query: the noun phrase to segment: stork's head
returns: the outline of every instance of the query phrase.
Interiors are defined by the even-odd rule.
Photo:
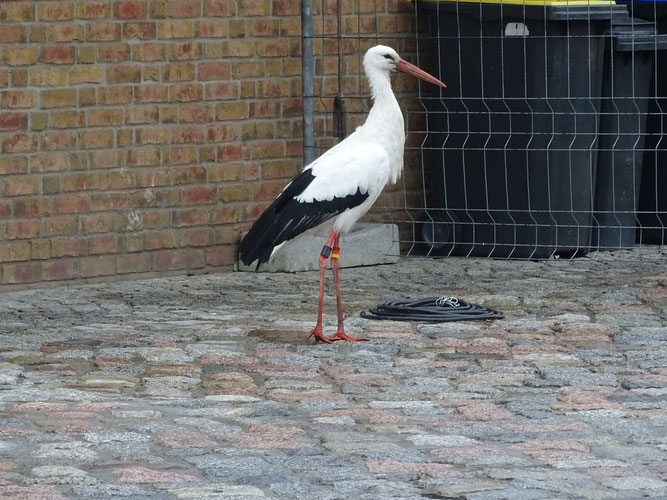
[[[395,50],[387,46],[378,45],[368,49],[363,60],[364,68],[367,75],[371,75],[378,72],[384,72],[388,73],[395,70],[418,77],[423,80],[445,88],[447,86],[436,78],[422,70],[416,66],[402,59]]]

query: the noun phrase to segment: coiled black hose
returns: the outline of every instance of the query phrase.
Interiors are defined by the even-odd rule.
[[[360,314],[363,318],[379,320],[410,321],[437,322],[472,320],[503,319],[504,313],[483,306],[452,297],[442,296],[444,297],[433,297],[416,300],[398,301],[389,301]]]

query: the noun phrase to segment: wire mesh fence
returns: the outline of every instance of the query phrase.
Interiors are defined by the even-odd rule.
[[[667,2],[632,1],[624,4],[606,1],[510,0],[488,2],[416,1],[315,0],[316,82],[316,132],[318,153],[333,145],[363,121],[370,104],[360,61],[366,48],[381,42],[395,47],[403,57],[416,63],[449,85],[445,90],[397,77],[393,85],[407,121],[406,168],[400,185],[384,193],[370,219],[393,221],[399,225],[402,252],[412,254],[534,258],[574,257],[598,250],[628,249],[638,244],[667,245],[667,81]]]

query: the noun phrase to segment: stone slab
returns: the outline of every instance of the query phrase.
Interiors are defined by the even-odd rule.
[[[383,224],[359,223],[353,227],[351,231],[341,237],[340,263],[342,268],[366,266],[381,264],[397,263],[399,259],[398,227],[394,224]],[[262,265],[259,270],[265,272],[296,272],[314,270],[318,270],[318,257],[331,231],[331,225],[325,225],[315,230],[305,233],[283,245],[275,254],[270,262]],[[247,267],[240,261],[238,270],[245,271],[254,271],[256,267],[256,262]]]

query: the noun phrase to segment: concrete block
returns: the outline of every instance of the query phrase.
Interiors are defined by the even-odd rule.
[[[398,262],[399,258],[398,227],[393,224],[383,224],[357,223],[351,231],[341,237],[340,245],[341,249],[340,258],[341,267],[353,267],[392,263]],[[271,261],[262,265],[259,271],[270,272],[293,272],[313,270],[318,270],[318,257],[331,231],[331,223],[305,233],[284,244],[274,255]],[[239,271],[255,271],[256,263],[247,266],[239,261]]]

